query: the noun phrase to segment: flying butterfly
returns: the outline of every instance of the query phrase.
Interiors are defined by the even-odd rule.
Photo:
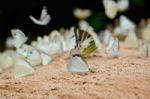
[[[49,21],[50,23],[51,17],[48,13],[47,8],[48,7],[44,6],[41,13],[40,19],[38,20],[32,16],[29,16],[29,17],[35,24],[42,25],[48,25]]]

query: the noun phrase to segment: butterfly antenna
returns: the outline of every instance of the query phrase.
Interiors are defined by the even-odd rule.
[[[28,33],[27,37],[28,39],[31,35],[31,33]]]

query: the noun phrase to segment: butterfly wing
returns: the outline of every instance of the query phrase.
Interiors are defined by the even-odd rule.
[[[82,30],[78,30],[74,33],[76,34],[76,38],[77,42],[76,41],[77,45],[75,46],[78,46],[79,52],[80,55],[83,56],[87,56],[88,55],[97,49],[95,42],[92,36],[90,36],[92,35],[87,32]]]
[[[83,60],[83,58],[79,56],[76,56],[72,57],[69,61],[67,66],[68,72],[73,73],[83,73],[88,72],[89,69],[87,64],[85,60]]]
[[[24,59],[20,59],[16,61],[15,68],[15,78],[17,78],[29,75],[33,74],[35,72],[34,68],[32,68],[30,64],[26,61]]]
[[[146,58],[147,56],[148,58],[148,45],[146,41],[141,41],[139,45],[139,50],[142,56]]]
[[[137,48],[138,46],[138,39],[136,33],[133,31],[129,31],[129,32],[125,40],[125,43],[129,46],[127,47],[133,48]]]
[[[11,32],[14,39],[14,43],[13,41],[15,47],[18,48],[22,46],[27,40],[28,39],[22,31],[18,29],[12,29]]]

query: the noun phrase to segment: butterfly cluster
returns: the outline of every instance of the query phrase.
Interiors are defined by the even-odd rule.
[[[136,49],[140,52],[141,56],[145,58],[148,57],[148,45],[147,41],[150,41],[150,21],[140,30],[138,30],[136,24],[130,20],[130,19],[123,15],[121,15],[118,22],[115,27],[116,28],[110,29],[106,28],[106,29],[101,31],[99,34],[95,32],[93,27],[89,25],[89,23],[84,20],[92,14],[91,10],[78,8],[73,11],[74,16],[79,19],[78,28],[76,28],[73,26],[69,29],[64,29],[62,34],[61,31],[55,30],[52,31],[47,35],[42,36],[44,37],[38,36],[35,41],[31,41],[31,44],[27,44],[28,39],[31,39],[26,36],[24,32],[19,29],[11,29],[10,31],[13,37],[8,37],[6,41],[6,48],[12,48],[16,50],[8,50],[0,54],[0,73],[9,68],[15,65],[15,77],[17,78],[29,75],[34,74],[36,66],[45,66],[49,65],[52,60],[66,52],[70,52],[70,54],[66,69],[70,73],[77,73],[77,74],[90,72],[89,71],[90,66],[86,60],[86,57],[90,56],[93,52],[105,50],[106,58],[116,58],[121,56],[120,51],[120,37],[125,37],[124,41],[127,47]],[[129,5],[129,0],[119,0],[115,2],[114,0],[102,0],[105,10],[107,17],[112,19],[116,17],[117,12],[122,12],[128,9]],[[40,18],[38,20],[32,16],[29,16],[33,23],[40,25],[46,25],[51,21],[51,17],[48,13],[47,7],[45,5],[42,10]],[[141,39],[138,38],[137,31],[141,32]]]

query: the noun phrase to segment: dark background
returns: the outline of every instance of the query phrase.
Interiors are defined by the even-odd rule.
[[[30,35],[29,38],[34,38],[38,35],[42,35],[50,33],[50,31],[54,29],[58,29],[62,27],[68,28],[73,25],[75,25],[78,21],[77,19],[73,17],[72,10],[77,7],[82,8],[87,8],[92,10],[93,12],[93,16],[92,16],[88,19],[87,19],[90,23],[90,24],[94,26],[95,24],[95,28],[98,32],[101,28],[102,30],[108,22],[114,22],[114,20],[111,20],[106,17],[104,13],[104,9],[102,4],[102,0],[1,0],[0,5],[0,42],[1,44],[0,49],[2,50],[5,48],[4,45],[6,37],[11,36],[10,29],[14,28],[18,28],[25,32],[25,33]],[[146,18],[150,17],[150,0],[130,0],[130,6],[129,10],[123,13],[116,14],[118,18],[120,14],[124,14],[132,20],[137,23],[139,22],[141,18]],[[37,18],[39,18],[39,17],[44,4],[48,7],[48,11],[51,15],[52,19],[50,23],[46,26],[40,26],[35,24],[30,20],[28,16],[32,15]]]

